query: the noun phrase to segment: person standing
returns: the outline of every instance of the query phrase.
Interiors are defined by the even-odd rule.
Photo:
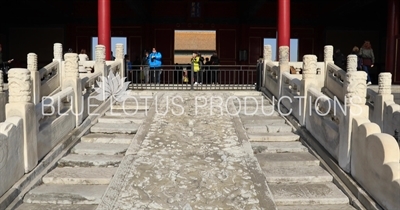
[[[3,71],[3,81],[4,83],[8,83],[8,74],[9,64],[15,59],[11,59],[7,61],[3,61],[2,45],[0,43],[0,70]]]
[[[218,65],[220,65],[220,62],[218,56],[217,57],[217,52],[214,52],[210,58],[211,68],[210,68],[212,73],[211,76],[212,77],[211,82],[214,84],[218,84]]]
[[[160,84],[161,67],[162,63],[162,55],[159,51],[158,53],[155,47],[152,49],[152,53],[151,53],[148,58],[150,70],[151,73],[153,78],[155,78],[155,82],[156,84]]]
[[[149,78],[150,80],[149,75],[149,53],[146,49],[144,52],[144,56],[143,56],[141,64],[142,66],[140,67],[142,72],[143,72],[144,76],[144,83],[147,84],[149,83]]]
[[[361,56],[363,65],[362,64],[363,69],[367,74],[367,85],[368,85],[372,84],[369,72],[374,65],[375,62],[375,58],[373,50],[371,44],[369,40],[366,40],[363,45],[360,49],[360,51],[359,55]]]
[[[198,82],[199,73],[201,69],[201,63],[199,53],[195,52],[193,52],[191,60],[191,66],[193,69],[193,71],[194,75],[193,73],[194,84],[197,85],[199,81]]]

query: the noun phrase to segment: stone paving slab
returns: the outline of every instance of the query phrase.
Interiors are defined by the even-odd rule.
[[[252,142],[252,147],[255,153],[286,153],[291,152],[289,153],[300,152],[306,152],[309,150],[299,141],[295,141],[293,142]]]
[[[73,154],[92,155],[120,155],[125,153],[129,145],[125,144],[113,144],[93,143],[89,143],[81,142],[71,149],[71,153]]]
[[[175,107],[165,115],[157,114],[150,125],[149,131],[136,154],[125,156],[105,194],[98,209],[248,209],[275,209],[275,205],[272,200],[264,177],[256,179],[254,174],[262,173],[250,147],[250,152],[242,146],[242,140],[237,137],[236,128],[229,114],[209,116],[210,110],[203,108],[196,113],[194,99],[197,95],[206,97],[217,96],[228,98],[231,94],[223,93],[197,92],[179,92],[184,100],[181,105],[185,111],[183,115],[176,117],[172,111],[179,113],[181,108]],[[164,93],[164,96],[173,96],[177,93]],[[230,103],[230,110],[234,109],[234,104]],[[160,104],[167,104],[165,100]]]
[[[318,204],[322,205],[333,204],[348,204],[349,200],[346,196],[336,185],[331,182],[324,183],[302,183],[282,184],[270,183],[268,184],[270,188],[274,198],[275,203],[278,205],[313,205]]]
[[[98,122],[103,123],[110,123],[127,124],[133,123],[137,124],[141,124],[144,121],[146,117],[142,117],[133,115],[134,116],[126,116],[122,118],[121,116],[103,116],[98,119]]]
[[[42,179],[43,183],[48,184],[85,184],[94,185],[105,184],[103,185],[109,184],[112,177],[116,170],[114,167],[110,168],[104,167],[77,167],[73,168],[63,167],[59,167],[54,169],[49,173],[45,175]]]
[[[135,135],[131,134],[113,134],[95,133],[90,133],[86,135],[81,137],[81,142],[92,143],[113,143],[126,144],[130,144]]]
[[[90,131],[96,133],[110,133],[129,134],[135,134],[137,131],[140,125],[138,124],[133,123],[129,124],[123,123],[119,124],[113,123],[99,123],[101,122],[97,123],[90,128]]]
[[[105,116],[115,116],[129,118],[137,118],[135,119],[146,118],[147,116],[147,111],[131,110],[133,111],[125,110],[110,110],[105,113]]]
[[[292,183],[300,183],[323,182],[329,182],[333,180],[333,177],[321,167],[312,165],[310,166],[294,166],[296,167],[290,166],[272,166],[264,165],[263,170],[267,180],[267,182]]]
[[[267,124],[280,123],[285,123],[285,119],[279,116],[249,116],[241,115],[240,117],[241,121],[245,124],[249,124],[253,123],[267,125]]]
[[[26,194],[24,198],[24,203],[60,204],[99,204],[101,200],[101,197],[107,188],[107,185],[57,185],[51,184],[49,185],[45,184],[37,187],[33,189]]]
[[[65,205],[47,204],[31,204],[23,203],[23,204],[17,207],[16,210],[95,210],[97,207],[97,205],[89,205],[81,204]]]
[[[293,131],[292,130],[292,127],[286,124],[282,123],[278,123],[274,124],[264,125],[244,124],[244,126],[247,132],[251,133],[252,132],[256,132],[263,133],[261,132],[270,133],[289,132]]]
[[[69,154],[61,159],[58,163],[59,168],[60,167],[90,167],[94,166],[97,167],[118,167],[123,157],[121,154],[121,156],[115,155],[97,155],[73,154]]]
[[[258,141],[262,142],[267,141],[265,142],[271,141],[275,142],[276,141],[296,141],[300,140],[300,136],[296,134],[290,132],[278,133],[274,133],[256,132],[248,132],[247,134],[249,138],[249,141],[253,141],[257,142]]]

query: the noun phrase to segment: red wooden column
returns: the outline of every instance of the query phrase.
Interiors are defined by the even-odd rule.
[[[388,0],[388,9],[387,30],[386,55],[386,70],[387,72],[391,72],[393,75],[393,80],[399,82],[400,78],[398,78],[400,73],[400,72],[394,72],[397,70],[395,65],[395,61],[396,47],[396,37],[399,33],[398,23],[399,13],[399,0]]]
[[[110,60],[111,54],[111,38],[110,17],[110,0],[98,0],[98,44],[100,45],[104,45],[105,47],[106,56],[106,60]]]
[[[279,52],[279,47],[282,46],[289,46],[290,48],[290,0],[278,0],[278,31],[277,44],[278,48],[277,52]]]

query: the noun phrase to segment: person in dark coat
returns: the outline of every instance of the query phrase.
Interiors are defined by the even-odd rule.
[[[210,58],[210,62],[211,68],[210,66],[211,74],[211,82],[214,84],[218,84],[218,79],[219,73],[218,66],[220,65],[220,61],[217,55],[217,52],[214,52]]]

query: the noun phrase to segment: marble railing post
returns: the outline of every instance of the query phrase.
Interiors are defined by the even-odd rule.
[[[331,45],[328,45],[324,46],[324,68],[321,72],[322,79],[323,77],[324,79],[324,87],[328,86],[327,85],[327,76],[328,74],[327,67],[329,63],[334,63],[333,58],[333,46]]]
[[[62,69],[63,67],[62,61],[63,57],[63,48],[61,43],[54,43],[53,48],[53,62],[56,61],[58,61],[58,72],[56,73],[60,74],[60,85],[62,85],[64,75],[62,75],[63,71]]]
[[[31,72],[32,90],[32,97],[31,99],[33,104],[37,104],[41,101],[40,96],[41,80],[40,75],[38,71],[37,59],[37,55],[34,53],[29,53],[27,56],[27,67],[30,72]]]
[[[32,94],[31,72],[27,69],[19,68],[14,68],[9,70],[8,74],[9,86],[9,102],[6,106],[6,118],[12,117],[14,116],[21,117],[23,121],[23,130],[24,146],[23,150],[24,156],[24,167],[25,173],[29,172],[36,166],[38,162],[37,143],[38,127],[38,123],[36,117],[35,107],[31,100]]]
[[[306,110],[310,110],[310,106],[311,106],[309,98],[307,93],[310,87],[311,87],[317,83],[315,83],[317,68],[317,56],[313,55],[304,55],[303,58],[303,68],[301,84],[300,95],[304,97],[304,98],[299,101],[299,104],[301,104],[300,117],[299,123],[304,126],[306,123],[306,115],[307,115],[311,114]]]
[[[392,74],[388,72],[383,72],[379,74],[378,86],[379,85],[378,93],[375,97],[373,114],[372,119],[374,123],[378,124],[381,129],[382,132],[391,134],[391,136],[394,132],[394,130],[390,130],[391,126],[385,126],[389,122],[385,121],[384,123],[385,113],[385,102],[394,101],[394,97],[391,91]]]
[[[81,80],[79,77],[79,71],[78,54],[74,53],[66,53],[64,56],[64,70],[63,74],[64,76],[64,80],[61,88],[63,90],[68,87],[72,87],[74,91],[74,94],[72,102],[72,109],[76,119],[76,124],[75,126],[77,127],[82,123],[83,119],[83,108],[82,91],[82,87]]]
[[[346,66],[347,72],[352,72],[357,71],[358,58],[357,55],[351,54],[347,56],[347,61]]]
[[[262,73],[263,79],[263,83],[264,87],[266,83],[266,74],[267,76],[266,70],[266,66],[268,62],[272,61],[272,49],[271,45],[266,45],[264,46],[263,57],[263,75]]]
[[[282,46],[280,47],[279,48],[279,75],[278,79],[279,87],[279,94],[278,92],[279,97],[282,97],[282,76],[284,72],[290,72],[289,59],[289,47],[287,46]]]
[[[121,78],[124,78],[127,73],[125,68],[124,55],[124,48],[123,44],[119,43],[117,43],[116,46],[116,59],[114,60],[121,62],[121,68],[119,73]]]
[[[107,78],[108,74],[108,72],[106,67],[105,56],[106,58],[105,51],[105,46],[103,45],[97,45],[95,49],[95,53],[96,57],[95,58],[95,71],[98,72],[98,71],[102,72],[102,76],[106,78]]]
[[[367,89],[366,83],[367,75],[364,71],[349,71],[346,75],[346,79],[344,83],[345,98],[344,103],[344,113],[343,118],[339,118],[339,139],[338,162],[340,167],[346,172],[350,172],[351,167],[350,163],[351,149],[351,140],[353,119],[356,117],[367,118],[368,120],[369,110],[368,105],[365,105],[366,101]]]
[[[3,71],[0,70],[0,122],[4,122],[5,120],[5,107],[7,100],[6,95],[4,91],[3,75]]]

